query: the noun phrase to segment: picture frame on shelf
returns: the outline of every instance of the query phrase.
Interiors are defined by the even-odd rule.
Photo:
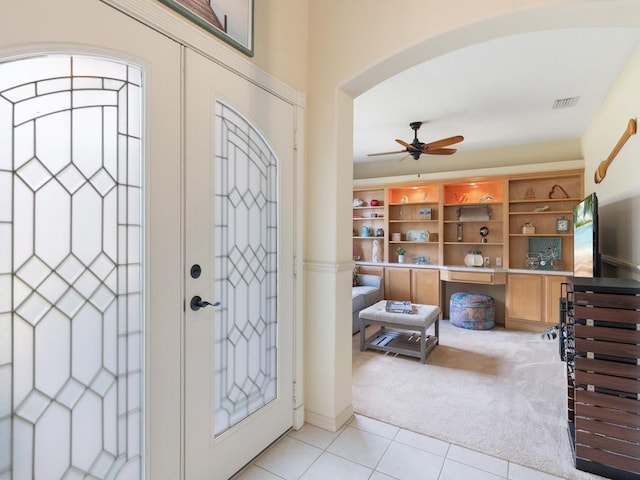
[[[570,229],[570,224],[569,219],[567,219],[564,215],[556,220],[556,233],[562,234],[566,234],[569,233]]]
[[[535,268],[539,270],[555,270],[553,262],[562,260],[562,238],[558,237],[528,237],[528,245],[527,258],[537,258],[538,262],[537,266]]]

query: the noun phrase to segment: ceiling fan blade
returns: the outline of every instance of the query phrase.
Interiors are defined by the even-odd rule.
[[[395,141],[400,144],[407,148],[407,150],[413,151],[417,151],[420,149],[418,149],[412,145],[400,139],[396,139]]]
[[[428,143],[424,145],[423,150],[425,153],[429,150],[448,146],[457,143],[464,141],[464,137],[460,135],[456,135],[458,136],[453,136],[436,141]]]
[[[453,154],[458,150],[454,148],[437,148],[435,149],[429,149],[428,151],[424,152],[425,154],[436,155],[449,155]]]
[[[390,154],[404,153],[407,151],[405,150],[401,150],[399,151],[382,152],[376,153],[372,153],[366,155],[370,156],[388,155]]]
[[[399,162],[401,162],[410,157],[411,155],[412,154],[408,154],[406,155],[399,160]]]

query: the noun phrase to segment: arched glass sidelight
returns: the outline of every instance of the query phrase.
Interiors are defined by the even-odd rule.
[[[143,371],[143,257],[142,72],[139,67],[108,58],[82,55],[48,54],[0,62],[0,393],[0,478],[90,478],[139,479],[142,473]]]

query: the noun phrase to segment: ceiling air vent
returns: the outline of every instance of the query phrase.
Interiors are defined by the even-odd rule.
[[[579,99],[579,97],[567,97],[569,98],[556,99],[553,104],[552,109],[559,109],[572,107],[576,105]]]

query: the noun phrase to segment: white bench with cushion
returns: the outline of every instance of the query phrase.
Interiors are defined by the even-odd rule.
[[[360,351],[370,349],[418,357],[423,364],[427,356],[439,342],[439,321],[442,317],[442,313],[439,307],[432,305],[412,304],[413,313],[391,313],[386,310],[387,300],[382,300],[360,312]],[[367,338],[365,330],[368,325],[377,325],[381,327],[377,332]],[[434,324],[435,336],[427,335],[426,331]],[[416,334],[407,334],[406,331],[418,333]]]

